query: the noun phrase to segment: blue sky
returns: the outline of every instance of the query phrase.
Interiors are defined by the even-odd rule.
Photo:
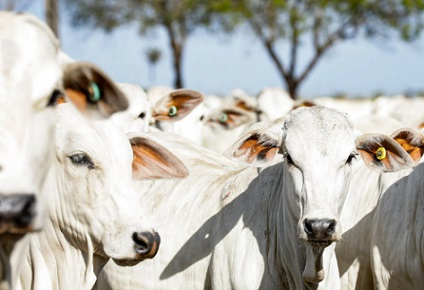
[[[345,42],[334,47],[319,63],[300,89],[300,96],[307,98],[339,94],[343,93],[353,97],[360,96],[370,96],[380,92],[390,95],[411,91],[424,91],[424,39],[422,36],[417,42],[405,43],[394,38],[385,42],[372,42],[362,39]],[[198,32],[190,37],[186,45],[183,67],[185,87],[198,90],[206,94],[215,94],[224,95],[233,89],[240,88],[253,95],[258,93],[263,87],[284,86],[274,66],[261,45],[251,34],[241,33],[229,36],[211,35],[205,32]],[[87,27],[76,28],[71,26],[69,18],[62,13],[61,18],[60,36],[63,50],[75,59],[93,62],[106,71],[115,81],[136,83],[146,87],[154,85],[172,85],[173,81],[170,52],[164,32],[160,31],[148,38],[138,36],[136,27],[123,27],[109,33]],[[162,57],[155,69],[155,78],[151,80],[145,52],[149,47],[159,47],[162,51]],[[43,7],[44,1],[36,0],[25,9],[44,20]],[[307,58],[309,52],[305,48],[302,52],[302,58]]]

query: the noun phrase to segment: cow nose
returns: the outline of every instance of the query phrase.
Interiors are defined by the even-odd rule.
[[[160,237],[158,233],[156,232],[153,233],[149,232],[134,232],[132,236],[132,238],[136,245],[135,244],[135,248],[137,255],[141,258],[139,259],[153,258],[157,253],[159,248],[160,242]]]
[[[307,234],[308,240],[320,242],[318,241],[326,241],[330,240],[336,229],[336,220],[332,219],[305,219],[304,222],[304,230]]]
[[[0,232],[21,233],[21,234],[26,232],[31,231],[30,226],[36,214],[36,198],[34,194],[14,194],[12,195],[0,195]]]

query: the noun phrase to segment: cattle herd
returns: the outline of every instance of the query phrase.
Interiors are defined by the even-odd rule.
[[[231,91],[226,97],[206,96],[194,90],[157,87],[145,91],[135,84],[115,83],[92,63],[74,60],[61,50],[60,44],[46,24],[30,14],[0,13],[0,289],[97,289],[101,290],[172,289],[331,289],[424,289],[424,169],[421,161],[424,150],[423,118],[424,99],[400,96],[371,99],[347,99],[318,98],[311,101],[293,101],[283,89],[267,87],[256,96],[250,96],[241,90]]]

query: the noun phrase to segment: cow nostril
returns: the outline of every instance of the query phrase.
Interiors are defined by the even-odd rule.
[[[34,194],[12,194],[10,195],[0,195],[0,222],[3,230],[8,231],[12,233],[24,233],[31,230],[29,227],[31,224],[36,214],[36,198]]]
[[[335,232],[336,226],[336,221],[334,220],[330,220],[329,223],[327,231],[329,234],[333,234]]]
[[[23,197],[21,202],[22,206],[21,210],[19,211],[18,209],[17,213],[16,220],[16,225],[19,227],[25,227],[29,225],[34,217],[35,216],[36,198],[34,195],[28,195]]]
[[[148,252],[149,250],[149,240],[148,236],[144,233],[140,233],[134,232],[132,236],[132,238],[136,245],[136,252],[139,254],[144,254]]]
[[[336,227],[337,223],[336,220],[332,219],[305,219],[304,222],[304,230],[307,235],[309,240],[326,240],[330,239],[332,235],[336,232]]]
[[[313,231],[313,221],[311,220],[305,219],[304,222],[304,229],[305,231],[308,235],[312,233]]]

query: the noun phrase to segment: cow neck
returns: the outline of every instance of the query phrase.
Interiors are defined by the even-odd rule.
[[[30,252],[31,254],[30,260],[34,261],[34,265],[44,265],[44,269],[35,271],[34,267],[30,267],[31,274],[29,276],[38,281],[37,277],[41,272],[48,273],[51,279],[61,278],[52,282],[52,289],[91,289],[94,285],[97,275],[108,260],[94,254],[93,242],[88,234],[76,220],[70,219],[73,215],[65,210],[68,207],[61,207],[64,202],[63,193],[59,193],[59,184],[60,180],[58,173],[60,172],[56,166],[51,166],[42,192],[46,207],[45,209],[47,213],[44,226],[42,231],[31,236]],[[66,224],[64,220],[70,220]]]

